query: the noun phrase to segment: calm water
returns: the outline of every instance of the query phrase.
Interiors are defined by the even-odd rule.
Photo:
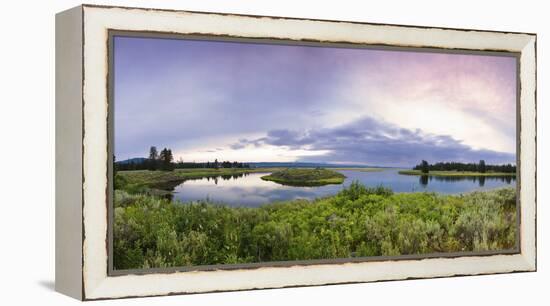
[[[515,178],[509,177],[466,177],[459,178],[441,177],[426,177],[403,175],[399,175],[395,169],[378,172],[365,172],[349,170],[339,171],[347,177],[343,184],[337,185],[329,185],[317,187],[299,187],[285,186],[272,182],[264,181],[260,178],[268,173],[254,173],[237,176],[229,176],[214,178],[206,178],[186,181],[175,188],[174,193],[174,198],[185,202],[208,199],[212,201],[227,204],[233,206],[239,206],[256,207],[267,203],[297,199],[312,199],[336,194],[340,190],[355,180],[359,181],[366,186],[375,187],[379,185],[392,188],[396,192],[406,192],[429,191],[451,194],[462,193],[477,190],[484,190],[507,186],[511,187],[515,186]]]

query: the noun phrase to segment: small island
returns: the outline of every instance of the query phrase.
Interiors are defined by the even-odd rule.
[[[312,169],[304,168],[289,168],[283,170],[277,171],[265,176],[262,176],[261,179],[267,181],[272,181],[283,185],[303,187],[312,186],[321,186],[331,184],[339,184],[343,183],[346,177],[342,174],[335,171],[322,168],[316,168]]]

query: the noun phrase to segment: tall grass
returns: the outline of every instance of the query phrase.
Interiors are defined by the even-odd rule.
[[[114,265],[116,269],[123,269],[235,263],[360,257],[386,255],[423,254],[439,252],[459,252],[512,249],[516,242],[516,225],[515,192],[512,188],[454,196],[431,193],[407,193],[395,194],[387,188],[368,188],[358,183],[354,183],[336,195],[312,201],[300,200],[271,204],[258,208],[231,207],[204,202],[180,203],[148,195],[131,195],[124,191],[115,190]]]

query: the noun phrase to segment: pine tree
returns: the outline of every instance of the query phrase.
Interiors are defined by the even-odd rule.
[[[170,171],[173,170],[173,164],[172,166],[173,157],[172,153],[170,149],[164,148],[161,152],[159,158],[160,163],[161,165],[161,169],[166,171]]]
[[[421,166],[421,172],[424,173],[428,173],[429,171],[429,165],[427,161],[423,160],[422,159]]]
[[[484,173],[486,172],[486,165],[484,160],[480,160],[479,163],[479,172]]]
[[[147,162],[147,168],[150,170],[156,170],[158,167],[158,161],[159,157],[158,152],[156,146],[151,146],[150,149],[149,155],[149,159]]]

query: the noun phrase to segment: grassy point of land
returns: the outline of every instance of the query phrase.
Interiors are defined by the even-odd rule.
[[[345,179],[344,175],[335,171],[322,168],[309,169],[305,168],[290,168],[282,170],[276,171],[269,175],[260,178],[267,181],[272,181],[280,184],[294,186],[320,186],[330,184],[341,184]]]
[[[423,173],[419,170],[401,170],[397,173],[404,175],[422,175],[431,176],[454,177],[475,177],[484,176],[488,177],[507,176],[516,176],[516,173],[496,172],[487,172],[481,173],[483,172],[463,171],[430,171],[427,173]]]

